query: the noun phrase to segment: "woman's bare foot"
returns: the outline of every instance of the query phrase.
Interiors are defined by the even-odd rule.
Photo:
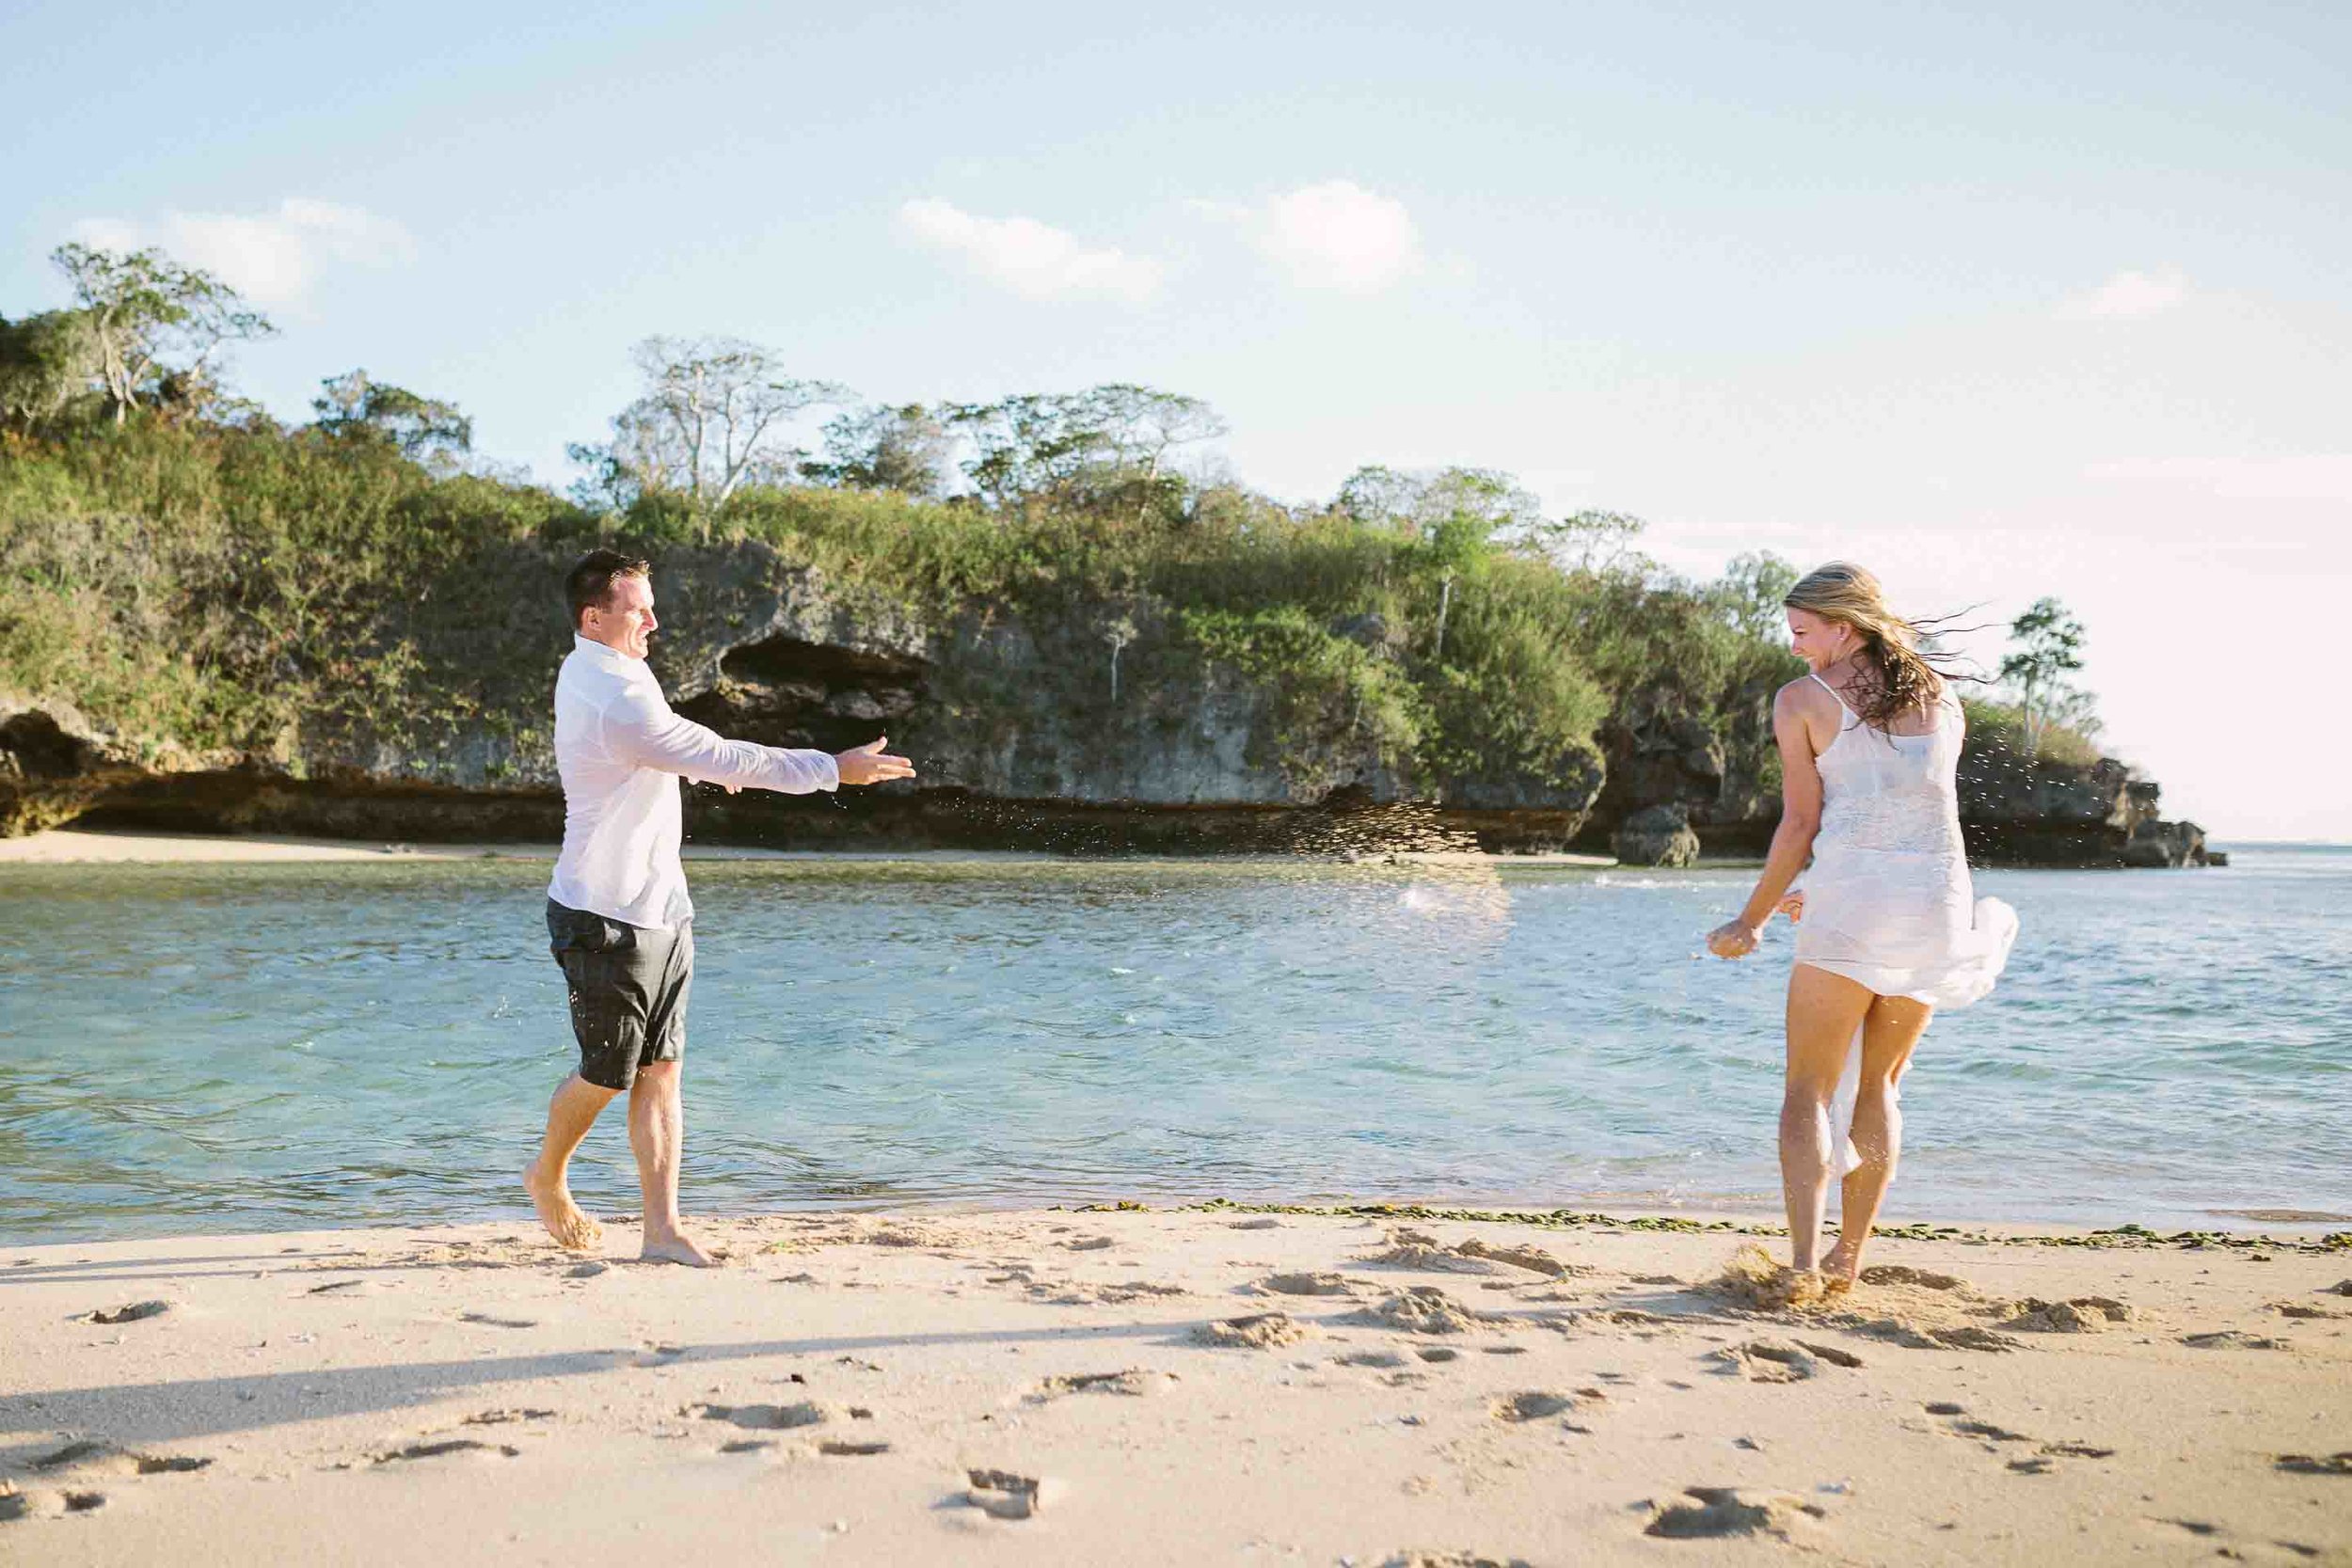
[[[648,1230],[640,1254],[641,1261],[657,1262],[672,1262],[692,1267],[716,1267],[720,1260],[704,1248],[696,1240],[681,1231],[658,1234]]]
[[[602,1227],[576,1206],[564,1181],[547,1181],[541,1176],[541,1162],[535,1159],[523,1172],[523,1184],[532,1197],[541,1222],[556,1243],[567,1251],[585,1252],[595,1250],[602,1240]]]
[[[1858,1245],[1851,1250],[1842,1237],[1820,1261],[1820,1270],[1824,1278],[1825,1288],[1830,1293],[1841,1293],[1851,1291],[1857,1281],[1860,1270]]]

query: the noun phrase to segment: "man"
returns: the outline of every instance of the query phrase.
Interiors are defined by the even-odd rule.
[[[914,776],[909,760],[884,752],[886,736],[837,755],[729,740],[672,712],[645,659],[657,623],[647,562],[601,548],[581,558],[565,578],[576,640],[555,687],[555,751],[565,800],[565,833],[546,911],[553,954],[565,972],[581,1066],[554,1092],[541,1152],[524,1173],[524,1183],[548,1233],[565,1249],[591,1251],[602,1231],[567,1193],[568,1162],[603,1107],[619,1094],[628,1094],[628,1129],[644,1192],[643,1259],[707,1267],[715,1260],[680,1225],[677,1196],[685,1014],[692,967],[691,907],[682,873],[680,779],[799,794]]]

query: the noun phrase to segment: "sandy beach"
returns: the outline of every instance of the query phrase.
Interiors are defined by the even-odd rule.
[[[512,1224],[55,1245],[0,1252],[0,1558],[24,1562],[633,1562],[659,1557],[876,1563],[1497,1563],[2352,1561],[2352,1259],[2312,1239],[2185,1246],[2140,1237],[1886,1239],[1852,1295],[1792,1310],[1758,1301],[1740,1247],[1777,1243],[1724,1230],[1357,1214],[1127,1210],[747,1217],[706,1226],[729,1256],[709,1273],[638,1264],[626,1218],[586,1261]]]

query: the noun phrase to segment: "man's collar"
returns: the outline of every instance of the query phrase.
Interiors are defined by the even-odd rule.
[[[576,631],[575,636],[576,651],[585,653],[593,658],[626,672],[631,669],[644,669],[645,661],[632,657],[611,646],[596,640],[590,639]]]

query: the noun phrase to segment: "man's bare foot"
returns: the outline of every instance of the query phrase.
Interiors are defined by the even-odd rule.
[[[641,1261],[676,1263],[687,1266],[706,1268],[718,1266],[719,1259],[704,1248],[696,1240],[681,1231],[673,1231],[663,1236],[648,1231],[640,1255]]]
[[[541,1176],[541,1162],[535,1159],[523,1172],[523,1184],[532,1197],[542,1224],[559,1246],[568,1251],[584,1252],[596,1250],[602,1239],[602,1227],[576,1206],[563,1181],[547,1181]]]

